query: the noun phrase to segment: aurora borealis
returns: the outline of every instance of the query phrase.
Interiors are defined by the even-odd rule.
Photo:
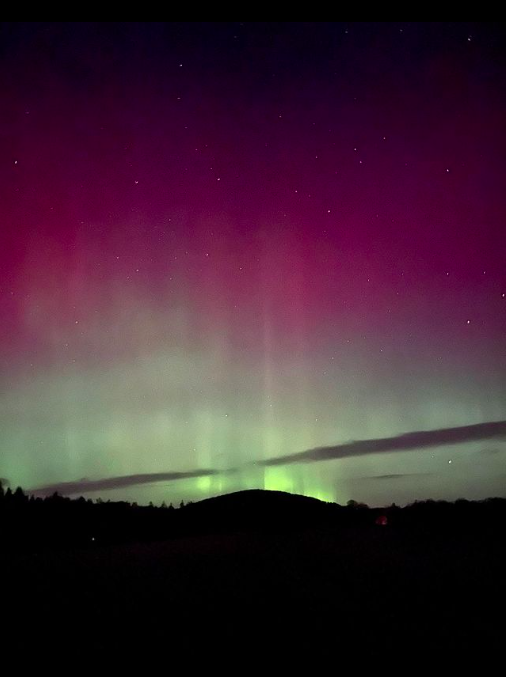
[[[89,496],[147,502],[190,500],[244,488],[282,489],[343,503],[352,498],[372,505],[429,498],[483,498],[506,493],[506,448],[503,436],[303,462],[266,462],[308,450],[425,431],[471,426],[506,420],[505,36],[500,25],[479,23],[89,23],[2,23],[0,38],[0,358],[0,476],[27,489],[147,475],[150,481],[104,483]]]

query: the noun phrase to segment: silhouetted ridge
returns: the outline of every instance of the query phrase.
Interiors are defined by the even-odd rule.
[[[255,489],[236,492],[206,499],[185,506],[186,519],[196,527],[206,527],[214,523],[219,530],[230,528],[253,528],[257,526],[263,528],[281,528],[292,529],[313,523],[325,521],[342,508],[336,504],[326,503],[315,498],[279,491]]]
[[[189,504],[192,510],[201,509],[211,510],[216,509],[242,510],[261,509],[265,508],[279,510],[289,509],[292,510],[320,510],[328,505],[328,504],[316,498],[287,492],[272,490],[253,489],[234,492],[204,499],[200,501]]]

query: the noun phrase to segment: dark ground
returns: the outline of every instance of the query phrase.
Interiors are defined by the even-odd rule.
[[[504,643],[504,616],[506,596],[506,553],[503,539],[461,535],[454,538],[414,537],[391,527],[373,527],[354,530],[308,529],[286,533],[238,532],[184,537],[162,542],[109,546],[1,556],[1,575],[4,582],[3,615],[8,619],[4,642],[12,650],[36,647],[81,652],[124,651],[135,647],[150,651],[181,651],[204,646],[248,646],[256,651],[271,645],[305,652],[321,645],[343,652],[358,647],[369,652],[416,650],[442,647],[460,652],[467,646],[480,644],[489,648]]]

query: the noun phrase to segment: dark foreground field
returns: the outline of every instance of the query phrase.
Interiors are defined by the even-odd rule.
[[[272,644],[302,650],[329,643],[341,651],[360,646],[368,651],[403,650],[410,646],[426,649],[439,645],[458,649],[481,642],[491,647],[504,641],[505,549],[493,540],[457,538],[449,541],[413,540],[386,527],[359,531],[309,530],[263,534],[254,532],[196,536],[161,542],[97,547],[93,549],[2,556],[3,606],[7,628],[3,636],[9,649],[35,647],[83,651],[126,651],[138,646],[153,651],[179,651],[211,644],[224,647],[248,644],[258,648]]]

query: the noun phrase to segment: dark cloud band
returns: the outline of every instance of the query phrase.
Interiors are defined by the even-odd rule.
[[[506,437],[506,421],[496,421],[457,427],[423,431],[416,431],[392,437],[360,440],[338,445],[326,447],[320,447],[284,456],[267,459],[257,464],[266,466],[281,465],[295,463],[308,463],[371,454],[401,451],[408,451],[425,448],[457,444]]]
[[[66,482],[58,483],[37,488],[30,491],[31,494],[42,496],[50,495],[56,492],[62,495],[72,495],[123,488],[136,485],[147,484],[163,481],[173,481],[214,475],[218,472],[210,469],[197,470],[184,472],[172,472],[150,473],[138,474],[92,480],[85,479],[72,482]]]

